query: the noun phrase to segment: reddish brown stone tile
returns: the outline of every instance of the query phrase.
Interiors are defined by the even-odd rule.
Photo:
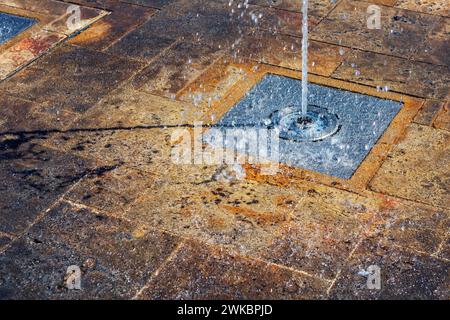
[[[350,0],[344,0],[338,4],[335,10],[322,21],[311,33],[312,39],[364,50],[403,57],[409,57],[417,50],[417,44],[424,41],[430,29],[434,27],[440,20],[440,18],[415,12],[387,7],[383,7],[381,11],[381,29],[369,29],[367,26],[367,9],[370,3],[352,1]]]
[[[160,58],[152,63],[131,80],[131,85],[134,89],[141,90],[154,94],[169,97],[173,97],[185,86],[191,81],[195,79],[203,70],[211,64],[223,54],[221,50],[212,48],[205,45],[187,43],[183,42],[175,45]]]
[[[4,253],[0,255],[0,298],[5,299],[117,299],[132,298],[173,250],[179,241],[177,238],[161,232],[136,233],[134,227],[129,223],[84,209],[78,209],[63,202],[53,209],[38,223],[31,228],[26,235],[16,242]],[[73,264],[81,268],[81,290],[67,290],[64,279],[67,268]]]
[[[123,3],[117,3],[115,2],[108,5],[108,9],[112,11],[110,14],[94,24],[88,29],[69,41],[71,43],[77,45],[85,46],[91,49],[102,50],[109,47],[122,37],[135,28],[146,21],[156,10],[140,6],[136,6]]]
[[[375,239],[368,239],[363,242],[352,256],[331,290],[330,299],[438,299],[449,300],[448,284],[450,280],[449,275],[449,263],[426,255],[422,255],[387,246]],[[380,267],[381,283],[381,289],[370,289],[367,285],[368,280],[367,269],[372,266]]]
[[[49,49],[54,46],[62,40],[64,36],[56,33],[44,31],[37,31],[29,37],[20,40],[7,49],[0,53],[0,80],[5,79],[13,74],[16,70],[40,56]]]
[[[448,162],[449,158],[450,134],[446,131],[419,125],[411,124],[408,128],[406,135],[393,150],[381,167],[370,184],[372,189],[379,192],[413,200],[445,208],[450,202]]]
[[[433,65],[392,57],[361,51],[353,51],[346,59],[342,65],[333,73],[332,77],[363,84],[379,88],[381,91],[386,89],[415,96],[438,99],[445,99],[450,93],[448,86],[450,75],[450,69],[446,67]]]
[[[439,112],[433,123],[436,128],[443,129],[450,131],[450,107],[449,102],[448,102],[443,105],[443,106]]]
[[[190,242],[182,246],[179,252],[153,277],[139,297],[141,299],[240,299],[319,299],[324,297],[328,283],[310,277],[261,262],[248,259],[233,255],[222,249],[209,247],[199,243]]]
[[[415,122],[419,124],[431,126],[433,123],[439,111],[443,106],[443,103],[439,101],[429,100],[427,100],[419,112],[414,119],[414,123]]]
[[[449,17],[450,15],[450,9],[446,1],[424,0],[397,0],[396,5],[398,7],[411,10],[423,12],[425,13],[441,15]]]

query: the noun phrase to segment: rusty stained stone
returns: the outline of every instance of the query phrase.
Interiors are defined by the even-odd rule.
[[[271,265],[232,254],[220,248],[206,246],[200,243],[189,241],[181,247],[176,254],[147,285],[144,291],[140,294],[139,299],[240,299],[321,299],[325,298],[328,283],[315,278]]]
[[[431,65],[426,63],[417,62],[394,57],[386,56],[374,53],[359,51],[352,51],[332,75],[335,78],[367,85],[378,88],[378,90],[390,90],[416,96],[434,99],[444,99],[449,96],[450,92],[448,87],[448,83],[450,79],[450,69],[444,66]]]
[[[414,122],[415,122],[419,124],[430,126],[432,125],[438,113],[443,106],[444,105],[442,102],[433,100],[427,100],[424,105],[416,116],[415,115]]]
[[[304,187],[303,191],[305,195],[293,212],[294,218],[283,225],[274,237],[272,242],[258,253],[263,259],[303,271],[328,280],[332,280],[344,265],[351,252],[363,236],[370,233],[370,227],[376,208],[372,200],[355,194],[326,187],[312,187],[308,189]]]
[[[2,80],[14,73],[17,69],[41,55],[58,43],[65,37],[59,34],[45,31],[38,31],[26,38],[21,39],[5,50],[0,53],[0,80]]]
[[[417,43],[424,42],[429,31],[440,21],[439,17],[421,14],[415,12],[387,7],[383,7],[381,11],[381,29],[367,29],[367,8],[370,4],[369,3],[344,0],[338,4],[335,10],[322,21],[311,33],[311,39],[379,53],[393,55],[401,57],[410,57],[417,49]]]
[[[261,63],[297,70],[301,70],[301,38],[292,37],[287,35],[272,34],[268,32],[260,30],[256,30],[255,32],[243,38],[233,55],[235,60],[246,59],[251,59]],[[311,41],[309,45],[309,72],[326,76],[330,76],[333,72],[341,63],[349,51],[349,49],[341,48],[337,46],[314,41]]]
[[[119,166],[117,167],[105,167],[105,172],[95,173],[87,176],[64,196],[65,199],[91,207],[101,211],[110,213],[114,215],[121,216],[140,194],[152,187],[154,179],[151,174],[142,172]]]
[[[196,120],[200,120],[205,115],[213,108],[215,104],[220,104],[223,98],[232,91],[235,86],[244,78],[248,77],[254,73],[255,68],[259,68],[254,63],[236,64],[229,59],[220,59],[207,68],[201,75],[181,91],[177,94],[177,99],[191,103],[195,109],[193,112]]]
[[[370,184],[370,188],[375,191],[408,199],[444,208],[448,207],[450,200],[449,186],[450,186],[448,167],[449,158],[450,134],[446,131],[419,125],[411,124],[408,128],[405,136],[394,149],[383,164],[373,179]]]
[[[220,181],[204,182],[200,184],[192,183],[174,184],[170,182],[162,184],[156,188],[148,190],[126,213],[126,218],[140,223],[147,226],[155,226],[186,237],[200,239],[209,243],[225,245],[234,251],[249,255],[253,254],[256,249],[263,250],[271,240],[277,228],[285,222],[291,219],[290,213],[301,198],[302,193],[297,190],[269,186],[243,180],[235,180],[230,184],[228,180],[216,179]]]
[[[131,299],[149,278],[152,273],[159,267],[175,248],[179,240],[165,233],[151,230],[138,235],[135,231],[135,227],[130,223],[85,209],[78,209],[62,201],[40,221],[31,228],[26,235],[12,245],[4,254],[0,255],[0,298],[8,299]],[[82,290],[66,290],[64,279],[67,268],[71,265],[80,266],[82,273]]]
[[[427,255],[415,253],[405,250],[385,245],[376,238],[369,238],[363,242],[352,256],[331,290],[329,298],[334,299],[437,299],[449,300],[448,284],[450,280],[448,271],[450,266],[448,262]],[[366,272],[370,266],[380,266],[381,282],[381,290],[369,290],[367,286],[368,280]]]
[[[134,72],[142,67],[139,63],[78,47],[64,45],[32,66],[19,72],[16,76],[0,83],[0,89],[12,95],[38,102],[46,102],[62,110],[83,113],[122,82],[131,76]]]
[[[436,128],[443,129],[450,131],[450,107],[449,102],[446,102],[441,109],[437,115],[435,119],[433,124]]]
[[[140,6],[136,6],[124,3],[114,3],[107,4],[108,9],[112,13],[94,24],[91,27],[70,40],[72,44],[85,46],[91,49],[100,50],[107,48],[129,32],[148,20],[150,16],[154,14],[156,10]]]
[[[426,0],[397,0],[395,6],[398,7],[410,10],[423,12],[425,13],[445,16],[450,17],[450,9],[446,1]]]
[[[200,75],[202,71],[210,65],[223,54],[222,50],[204,45],[181,42],[172,47],[160,58],[152,63],[134,77],[129,84],[132,88],[154,94],[172,98],[190,82]]]

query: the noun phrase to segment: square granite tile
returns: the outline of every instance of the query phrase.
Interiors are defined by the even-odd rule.
[[[405,137],[401,140],[388,157],[374,177],[370,184],[371,189],[382,193],[396,196],[444,208],[447,208],[450,201],[450,175],[448,171],[450,136],[448,131],[436,129],[415,124],[411,124],[408,128]]]
[[[183,300],[224,299],[228,300],[263,299],[267,300],[278,299],[320,299],[324,297],[328,283],[311,277],[262,262],[244,258],[231,254],[220,248],[211,248],[200,243],[189,242],[182,246],[175,256],[153,277],[139,297],[139,299],[168,300],[166,299]]]
[[[86,209],[78,209],[63,203],[53,209],[23,237],[15,242],[7,251],[0,255],[0,298],[5,299],[131,299],[170,254],[178,243],[178,239],[164,233],[153,231],[147,233],[137,232],[129,223],[92,212]],[[65,281],[66,269],[73,264],[81,269],[81,290],[68,290]]]

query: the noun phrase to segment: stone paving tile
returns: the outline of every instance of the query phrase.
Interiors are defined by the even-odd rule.
[[[377,195],[375,199],[377,200],[376,214],[371,227],[371,232],[378,235],[385,243],[435,255],[443,241],[447,238],[450,227],[450,216],[449,211],[417,203],[383,195]]]
[[[449,158],[450,134],[446,131],[418,125],[411,124],[407,130],[406,136],[394,149],[375,176],[369,185],[372,189],[379,192],[413,200],[444,208],[450,203],[450,196],[449,187],[450,185],[448,167]]]
[[[234,180],[236,182],[222,181],[205,182],[201,184],[187,183],[182,184],[166,183],[150,190],[139,199],[126,213],[126,218],[138,222],[144,226],[160,228],[191,238],[201,239],[210,243],[224,245],[235,251],[251,255],[258,249],[263,250],[271,240],[277,228],[285,222],[291,219],[290,213],[301,198],[301,192],[287,188],[282,188],[245,181]]]
[[[156,57],[176,42],[176,40],[168,38],[163,35],[160,36],[156,35],[150,35],[143,29],[137,28],[125,36],[105,51],[108,53],[125,57],[142,60],[147,62],[151,62]]]
[[[450,50],[450,44],[448,40],[450,33],[450,22],[448,18],[437,25],[428,35],[427,39],[420,44],[412,59],[431,63],[436,64],[444,65],[450,68],[450,58],[448,53]]]
[[[26,235],[12,244],[6,252],[0,255],[0,298],[5,299],[113,299],[132,298],[145,283],[153,272],[162,264],[176,246],[179,240],[172,236],[156,231],[146,233],[138,232],[129,223],[83,209],[78,209],[63,202],[49,212],[42,220],[32,227]],[[82,273],[82,290],[67,291],[64,280],[67,268],[72,265],[80,266]]]
[[[398,7],[411,10],[418,11],[430,14],[434,14],[441,15],[449,17],[450,15],[450,9],[446,1],[424,0],[397,0],[396,5]]]
[[[233,87],[240,81],[252,75],[258,66],[248,63],[244,65],[234,64],[231,59],[226,57],[215,62],[196,79],[181,91],[177,94],[177,99],[191,103],[195,109],[191,112],[194,119],[199,120],[217,104],[230,93]]]
[[[24,66],[41,55],[64,39],[63,35],[52,32],[42,31],[35,31],[33,34],[26,38],[22,39],[15,43],[10,47],[0,53],[0,80],[3,80],[10,76],[21,67]]]
[[[450,260],[450,236],[445,243],[444,243],[442,248],[440,252],[438,254],[439,257],[444,258],[448,260]]]
[[[12,95],[33,101],[50,103],[62,110],[77,112],[84,112],[112,90],[143,66],[139,63],[74,46],[64,45],[32,66],[23,70],[14,77],[0,83],[0,89]]]
[[[249,3],[258,5],[263,6],[269,6],[275,8],[292,11],[298,12],[302,12],[302,5],[301,1],[295,0],[285,0],[281,1],[275,0],[276,1],[258,0],[250,0]],[[311,16],[322,17],[326,16],[336,5],[337,1],[321,0],[311,0],[308,8],[308,12]]]
[[[126,128],[153,126],[165,126],[178,125],[188,123],[193,123],[195,107],[189,103],[177,101],[163,97],[161,97],[127,88],[120,88],[112,92],[100,102],[88,111],[73,127],[80,128],[115,128],[119,127]]]
[[[441,299],[446,300],[450,298],[448,288],[450,281],[449,269],[450,264],[439,259],[387,246],[375,239],[366,239],[356,251],[334,285],[330,295],[330,299]],[[381,290],[371,290],[367,288],[367,281],[366,270],[373,265],[380,266],[381,278]]]
[[[255,61],[297,70],[301,70],[301,38],[292,37],[287,35],[274,35],[267,32],[257,30],[255,33],[247,36],[243,39],[235,53],[237,60],[244,58],[255,60]],[[331,75],[334,70],[341,64],[349,50],[336,46],[314,41],[311,41],[309,45],[309,72],[326,76]]]
[[[448,86],[450,79],[450,69],[444,66],[439,66],[396,58],[363,51],[352,51],[348,56],[342,65],[337,68],[332,77],[344,80],[381,88],[387,87],[390,90],[421,97],[436,99],[446,99],[450,94]]]
[[[95,168],[95,163],[67,154],[41,147],[32,140],[28,141],[28,137],[20,136],[2,136],[0,144],[0,187],[1,191],[0,202],[0,231],[18,235],[31,224],[41,212],[49,207],[75,183],[85,175]]]
[[[318,187],[309,189],[293,213],[295,217],[280,229],[275,236],[271,244],[258,253],[263,259],[313,274],[324,279],[332,280],[344,265],[346,260],[364,233],[369,233],[369,226],[374,214],[375,208],[371,200],[351,193],[330,188]]]
[[[61,129],[67,127],[74,119],[76,115],[73,113],[56,110],[44,104],[39,104],[29,101],[17,98],[0,93],[0,99],[2,102],[2,108],[0,111],[0,132],[15,132],[52,129]]]
[[[108,171],[98,174],[90,175],[85,178],[64,196],[65,199],[94,208],[103,212],[107,212],[119,216],[124,213],[127,209],[141,193],[152,187],[154,179],[150,174],[122,167],[111,167]]]
[[[176,129],[135,129],[133,130],[98,130],[76,131],[66,133],[54,134],[51,139],[41,142],[43,145],[60,150],[64,152],[72,153],[80,157],[97,160],[103,164],[109,166],[114,166],[123,165],[129,168],[151,173],[156,176],[167,175],[166,167],[172,165],[171,152],[171,136]]]
[[[144,6],[148,6],[154,8],[161,9],[165,6],[174,2],[179,1],[177,0],[120,0],[124,2],[136,4]]]
[[[430,126],[432,125],[438,113],[443,106],[444,105],[442,102],[433,100],[427,100],[424,104],[422,108],[416,116],[415,115],[414,122],[415,122],[419,124]]]
[[[109,47],[115,42],[137,27],[141,24],[147,21],[150,16],[154,14],[156,10],[148,8],[121,3],[114,2],[107,5],[109,11],[111,9],[111,14],[98,21],[87,30],[70,40],[70,43],[87,47],[96,50],[102,50]]]
[[[416,12],[397,9],[389,7],[383,7],[381,11],[382,26],[380,30],[367,28],[367,7],[371,4],[363,2],[357,2],[349,0],[344,0],[338,4],[335,10],[322,21],[311,33],[311,39],[332,43],[354,48],[402,57],[409,57],[417,50],[417,43],[424,42],[430,29],[442,20],[438,17],[421,14]]]
[[[176,93],[197,77],[206,68],[216,60],[223,54],[222,50],[204,45],[182,42],[175,45],[159,59],[152,63],[132,79],[130,84],[132,88],[154,94],[169,97],[175,97]]]
[[[209,247],[199,243],[188,242],[188,244],[182,246],[180,250],[148,284],[146,288],[138,298],[143,299],[221,299],[233,300],[252,299],[319,299],[324,298],[328,283],[319,280],[302,274],[297,273],[258,261],[243,258],[229,253],[222,249]]]
[[[450,131],[450,106],[448,101],[441,109],[436,118],[434,121],[434,125],[436,128],[443,129]]]

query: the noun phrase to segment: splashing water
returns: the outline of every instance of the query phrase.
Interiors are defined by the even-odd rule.
[[[303,0],[302,11],[303,18],[302,25],[302,99],[301,103],[302,107],[302,115],[305,116],[307,115],[308,107],[308,0]]]

